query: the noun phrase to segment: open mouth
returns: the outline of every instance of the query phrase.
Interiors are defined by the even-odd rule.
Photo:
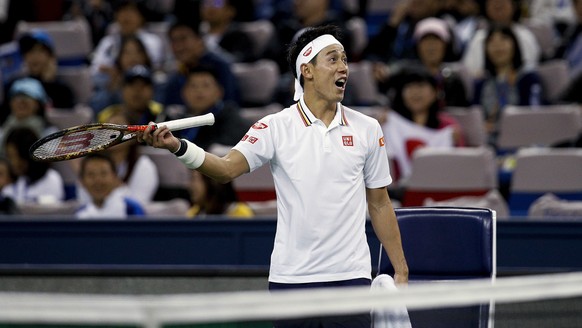
[[[341,78],[337,80],[336,79],[335,84],[338,88],[345,89],[345,87],[347,80],[345,78]]]

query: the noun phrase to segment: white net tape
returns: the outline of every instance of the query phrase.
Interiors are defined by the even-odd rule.
[[[161,295],[151,296],[46,294],[22,293],[0,293],[0,323],[87,324],[128,324],[151,328],[159,327],[166,324],[206,323],[236,321],[252,321],[325,315],[358,313],[380,308],[385,309],[406,307],[410,310],[439,307],[469,305],[492,302],[499,303],[543,300],[582,296],[582,273],[562,273],[555,274],[497,278],[494,282],[488,279],[463,281],[416,283],[395,292],[391,290],[362,288],[323,289],[304,291],[297,290],[270,294],[266,291],[185,295]]]

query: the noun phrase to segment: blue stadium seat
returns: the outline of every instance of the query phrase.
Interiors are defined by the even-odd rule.
[[[432,207],[407,207],[395,209],[401,233],[404,252],[408,262],[410,283],[434,281],[469,279],[496,279],[496,212],[489,209],[475,208]],[[475,306],[450,308],[435,310],[417,310],[409,311],[410,320],[413,327],[486,327],[492,304],[484,304]],[[393,269],[385,252],[381,247],[378,265],[378,274],[393,274]]]

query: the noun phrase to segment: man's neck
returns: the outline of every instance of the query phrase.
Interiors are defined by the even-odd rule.
[[[305,96],[304,99],[306,105],[316,118],[321,120],[326,126],[329,126],[333,120],[336,114],[337,106],[337,102],[332,102],[325,100],[312,97]]]

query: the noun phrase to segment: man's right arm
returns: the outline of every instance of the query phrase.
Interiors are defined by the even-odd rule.
[[[229,153],[222,157],[206,152],[191,142],[181,140],[172,135],[171,131],[162,124],[156,130],[152,131],[152,127],[148,127],[143,133],[138,133],[138,141],[144,142],[153,147],[165,149],[177,155],[182,162],[191,169],[195,169],[221,183],[226,183],[241,175],[250,171],[250,167],[246,159],[243,154],[236,150],[230,150]]]

